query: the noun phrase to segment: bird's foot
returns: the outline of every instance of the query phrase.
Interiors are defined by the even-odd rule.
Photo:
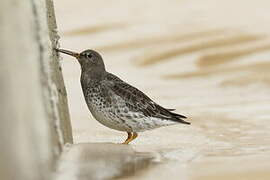
[[[127,132],[128,134],[128,136],[126,140],[124,140],[126,141],[121,144],[128,144],[139,136],[138,135],[136,132],[133,132],[133,135],[131,132]]]

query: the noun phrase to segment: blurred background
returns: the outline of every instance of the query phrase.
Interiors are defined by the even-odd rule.
[[[151,152],[157,155],[155,161],[159,165],[150,167],[146,170],[123,179],[164,179],[168,177],[191,179],[270,179],[270,129],[269,124],[270,46],[269,0],[248,1],[244,0],[206,0],[202,1],[188,0],[138,0],[134,1],[118,0],[113,1],[101,0],[80,0],[74,1],[56,0],[55,5],[56,16],[60,40],[61,48],[72,50],[80,52],[86,49],[94,49],[102,54],[108,71],[117,75],[122,79],[143,91],[155,101],[168,108],[176,108],[178,113],[188,116],[193,126],[172,126],[141,133],[139,138],[132,143],[132,148],[138,152]],[[99,142],[110,142],[117,143],[124,140],[126,134],[106,128],[93,119],[85,103],[80,85],[80,66],[72,57],[64,56],[62,62],[64,80],[66,85],[74,139],[74,143]]]

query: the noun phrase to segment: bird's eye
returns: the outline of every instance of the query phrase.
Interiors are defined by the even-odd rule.
[[[92,54],[87,54],[86,56],[91,59],[92,58]]]

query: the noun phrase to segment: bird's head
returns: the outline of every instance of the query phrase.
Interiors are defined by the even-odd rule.
[[[97,52],[93,50],[86,50],[80,53],[75,52],[67,50],[61,49],[56,49],[57,52],[59,52],[75,57],[79,62],[81,66],[82,70],[91,70],[95,71],[98,70],[102,71],[105,70],[105,66],[102,58],[100,54]]]

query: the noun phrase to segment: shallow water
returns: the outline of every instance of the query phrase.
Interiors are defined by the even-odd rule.
[[[193,126],[179,125],[157,129],[139,134],[138,138],[130,146],[136,158],[136,153],[145,153],[154,158],[141,169],[137,164],[134,173],[122,174],[124,179],[164,179],[170,177],[174,179],[237,179],[270,179],[270,161],[269,92],[270,78],[269,69],[270,45],[269,34],[270,30],[269,17],[269,1],[263,0],[249,2],[242,0],[235,1],[231,0],[222,1],[208,0],[200,2],[194,0],[186,1],[167,1],[163,0],[137,1],[126,1],[120,0],[109,2],[104,0],[94,1],[81,0],[77,1],[71,1],[57,0],[55,4],[58,26],[61,37],[60,41],[62,48],[80,51],[89,48],[99,50],[103,56],[108,70],[126,81],[142,90],[157,102],[168,108],[176,108],[178,112],[188,116]],[[80,70],[78,63],[70,57],[64,56],[63,65],[63,71],[67,89],[75,143],[116,143],[121,142],[126,138],[126,134],[109,129],[101,125],[91,117],[83,98],[79,82]],[[76,167],[71,165],[70,171]]]

